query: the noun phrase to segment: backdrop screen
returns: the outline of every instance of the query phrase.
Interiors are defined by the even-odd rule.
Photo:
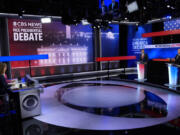
[[[147,45],[145,49],[146,49],[147,54],[148,54],[150,59],[159,58],[173,58],[175,57],[177,53],[177,49],[180,48],[180,43],[172,43],[170,44],[159,44]],[[164,31],[167,31],[176,30],[180,29],[180,19],[178,19],[180,18],[166,21],[163,22],[164,26]],[[168,40],[167,42],[169,42]]]
[[[109,15],[114,18],[118,18],[120,15],[120,9],[119,11],[120,5],[119,0],[99,0],[99,6],[100,12],[102,17],[105,16]]]
[[[77,69],[69,65],[86,64],[93,61],[93,49],[92,34],[92,30],[90,25],[83,25],[81,24],[74,26],[63,25],[60,21],[53,21],[48,24],[43,24],[40,20],[18,19],[9,19],[8,22],[9,35],[10,51],[10,55],[12,56],[25,55],[29,55],[48,54],[49,58],[44,60],[37,60],[27,61],[17,61],[11,62],[12,72],[12,77],[16,77],[23,76],[28,73],[34,76],[39,76],[59,74],[73,72],[77,72]],[[30,72],[29,67],[33,68]],[[69,69],[67,67],[68,65]]]
[[[145,49],[145,53],[147,53],[149,58],[149,59],[162,58],[160,59],[169,58],[173,58],[175,57],[177,53],[177,49],[180,48],[180,43],[172,43],[166,44],[168,43],[160,44],[152,44],[152,38],[142,38],[142,34],[152,32],[152,25],[148,24],[149,25],[139,26],[140,27],[133,26],[129,26],[128,29],[128,55],[135,55],[139,58],[141,49]],[[164,31],[176,30],[180,28],[180,19],[176,19],[174,20],[165,21],[164,23]],[[131,66],[136,66],[136,63],[134,62],[129,61],[128,65]],[[165,40],[164,42],[170,42],[166,40]],[[156,38],[160,38],[162,37],[158,37]]]
[[[48,54],[49,59],[45,60],[35,60],[31,62],[31,66],[48,66],[61,65],[78,64],[90,62],[93,60],[92,31],[90,26],[79,25],[75,26],[71,26],[63,25],[61,22],[55,21],[49,24],[43,24],[38,20],[27,20],[9,19],[8,23],[9,27],[10,49],[10,56],[26,55]],[[12,68],[29,66],[27,61],[18,61],[16,62],[12,62]]]
[[[119,56],[119,25],[115,24],[113,24],[109,26],[113,29],[103,30],[102,29],[101,34],[102,48],[102,57],[108,57]]]
[[[152,25],[148,24],[150,25],[145,25],[137,27],[138,26],[129,26],[128,29],[128,37],[127,41],[128,47],[127,45],[128,49],[128,53],[126,54],[134,56],[138,57],[137,58],[137,62],[140,56],[141,50],[141,49],[145,49],[145,53],[146,51],[145,46],[151,44],[152,44],[152,38],[142,38],[142,34],[145,33],[151,32],[152,30]],[[128,61],[128,66],[131,67],[135,67],[136,65],[136,61]]]

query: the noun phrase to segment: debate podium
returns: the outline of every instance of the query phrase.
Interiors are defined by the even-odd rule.
[[[168,65],[168,72],[169,80],[169,84],[165,84],[166,86],[173,87],[180,87],[180,79],[179,75],[180,65],[170,63],[166,64]]]
[[[134,80],[136,80],[142,82],[146,81],[147,79],[146,78],[146,74],[147,70],[146,72],[147,68],[146,67],[147,63],[145,62],[138,61],[137,64],[137,70],[138,78]]]

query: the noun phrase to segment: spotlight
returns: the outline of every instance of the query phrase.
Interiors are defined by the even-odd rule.
[[[172,16],[168,15],[167,17],[166,15],[166,19],[172,19]]]
[[[45,18],[41,18],[41,22],[44,23],[51,23],[51,18],[47,17]]]
[[[170,8],[170,5],[167,5],[167,8]]]
[[[81,23],[82,21],[82,25],[89,25],[90,23],[86,20],[82,20]]]
[[[171,9],[174,10],[176,8],[172,6]]]

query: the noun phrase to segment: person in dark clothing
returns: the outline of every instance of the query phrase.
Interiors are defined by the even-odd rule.
[[[114,17],[118,17],[119,13],[119,3],[114,0],[112,0],[112,2],[109,6],[109,14],[110,14]]]
[[[174,62],[175,64],[180,65],[180,49],[178,49],[178,53],[175,57]]]
[[[109,6],[109,11],[114,11],[118,10],[119,5],[118,2],[117,2],[114,0],[112,0],[112,2]]]
[[[8,85],[6,81],[5,74],[7,69],[7,65],[4,63],[0,63],[0,103],[1,101],[0,108],[1,108],[0,111],[2,113],[8,113],[9,111],[8,112],[9,108],[9,92],[8,90],[10,86]]]
[[[140,61],[143,62],[148,62],[148,56],[144,51],[144,49],[142,49],[141,52]]]
[[[145,52],[143,48],[141,51],[141,53],[139,61],[144,64],[144,78],[147,78],[147,66],[148,60],[148,56]]]
[[[8,88],[10,87],[7,83],[5,77],[5,73],[7,69],[7,65],[4,63],[0,63],[0,94],[2,95],[3,94],[7,94],[8,92]]]
[[[101,15],[105,15],[107,13],[108,9],[104,2],[104,0],[101,0]]]
[[[178,65],[179,68],[180,62],[180,49],[178,49],[178,54],[174,57],[176,58],[170,59],[171,62],[177,65]],[[180,70],[178,68],[178,82],[177,82],[179,86],[180,84]],[[176,66],[175,65],[175,67],[176,67]]]

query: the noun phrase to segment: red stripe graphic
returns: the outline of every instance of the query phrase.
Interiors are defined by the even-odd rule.
[[[166,31],[155,32],[147,33],[142,34],[142,37],[145,37],[143,38],[147,37],[151,37],[164,36],[171,35],[180,34],[180,29],[176,30]]]
[[[125,60],[135,60],[136,58],[136,56],[121,56],[117,57],[97,57],[96,60],[97,62],[104,61],[112,61]]]

